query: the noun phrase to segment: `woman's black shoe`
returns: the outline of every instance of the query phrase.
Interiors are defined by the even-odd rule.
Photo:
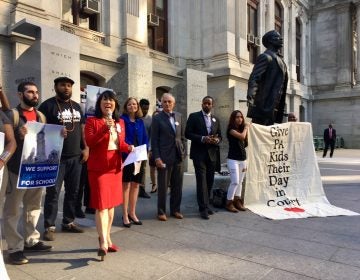
[[[142,222],[140,220],[136,221],[129,215],[128,214],[128,218],[133,224],[138,225],[142,225]]]
[[[130,228],[131,226],[131,222],[127,223],[124,222],[124,218],[122,217],[123,226],[127,228]]]

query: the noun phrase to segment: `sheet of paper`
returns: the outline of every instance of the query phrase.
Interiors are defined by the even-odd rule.
[[[148,159],[146,146],[145,144],[140,146],[135,147],[134,151],[128,154],[128,155],[126,159],[123,164],[123,167],[132,163],[140,161],[147,160]]]

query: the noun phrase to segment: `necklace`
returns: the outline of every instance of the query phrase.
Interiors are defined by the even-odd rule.
[[[71,100],[69,100],[71,112],[71,129],[69,129],[67,128],[64,120],[63,117],[62,113],[63,111],[57,98],[55,98],[56,103],[59,111],[60,116],[60,120],[64,126],[67,132],[71,132],[74,131],[75,126],[74,123],[73,108]]]

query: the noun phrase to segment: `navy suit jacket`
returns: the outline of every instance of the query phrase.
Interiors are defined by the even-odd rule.
[[[175,117],[175,132],[170,122],[169,116],[163,111],[153,117],[151,127],[151,146],[152,154],[154,159],[160,158],[165,164],[170,165],[183,161],[186,155],[186,140],[184,134],[185,128],[185,124],[180,113],[174,111]]]
[[[329,133],[329,128],[328,128],[324,130],[324,141],[325,143],[333,141],[335,142],[336,140],[336,131],[333,127],[332,130],[332,137],[330,140]]]

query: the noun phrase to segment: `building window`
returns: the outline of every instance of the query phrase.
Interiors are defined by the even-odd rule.
[[[100,18],[101,0],[62,0],[62,19],[73,24],[83,28],[92,30],[96,31],[100,31]]]
[[[297,17],[296,20],[296,67],[297,81],[300,82],[301,76],[301,68],[302,70],[301,63],[301,40],[302,36],[301,23],[299,19]]]
[[[275,29],[279,34],[283,35],[282,27],[283,19],[283,12],[281,4],[277,1],[275,1]]]
[[[167,24],[167,0],[147,0],[148,22],[148,45],[150,48],[160,52],[167,53],[168,51],[168,47]]]
[[[247,40],[248,42],[247,46],[249,53],[249,62],[254,63],[255,63],[256,59],[258,55],[258,49],[260,45],[260,41],[261,41],[258,35],[258,7],[259,1],[257,0],[248,0],[247,9],[247,24],[248,28],[247,32],[248,36]]]

